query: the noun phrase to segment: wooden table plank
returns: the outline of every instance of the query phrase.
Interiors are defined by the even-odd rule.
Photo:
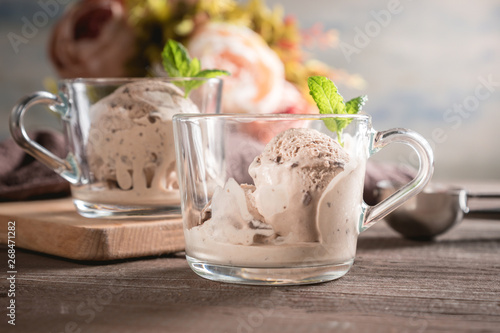
[[[321,332],[329,331],[356,332],[500,332],[500,223],[493,221],[465,221],[454,229],[434,242],[416,242],[403,239],[381,222],[360,235],[357,258],[352,270],[344,277],[336,281],[315,285],[291,287],[261,287],[226,284],[209,281],[196,276],[189,268],[182,255],[153,257],[102,264],[75,262],[21,250],[16,253],[18,270],[16,283],[17,327],[8,326],[4,315],[0,326],[3,332],[232,332]],[[2,266],[6,261],[6,247],[1,248]],[[3,292],[1,299],[3,309],[6,296]]]

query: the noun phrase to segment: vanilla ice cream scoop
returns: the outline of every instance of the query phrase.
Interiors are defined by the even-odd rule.
[[[318,227],[315,225],[317,205],[324,190],[335,176],[344,170],[344,166],[349,162],[349,156],[335,140],[327,135],[311,129],[288,129],[275,137],[266,147],[263,153],[255,159],[249,168],[249,174],[253,178],[256,189],[253,194],[256,206],[259,212],[268,224],[272,225],[278,236],[286,237],[288,241],[295,242],[300,241],[304,242],[319,241]]]
[[[88,166],[94,178],[104,186],[119,193],[110,197],[109,193],[93,191],[89,195],[103,195],[98,201],[109,200],[119,201],[122,203],[143,204],[167,203],[169,193],[172,200],[180,202],[176,172],[172,117],[176,113],[199,113],[197,106],[189,99],[184,97],[183,91],[171,83],[155,80],[133,82],[120,87],[111,94],[91,106],[91,127],[87,144]]]

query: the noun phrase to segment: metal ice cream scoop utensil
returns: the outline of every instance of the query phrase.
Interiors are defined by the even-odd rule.
[[[500,193],[472,193],[463,188],[457,187],[451,187],[440,184],[430,184],[421,192],[394,211],[385,218],[386,222],[396,231],[404,236],[405,238],[417,240],[429,240],[445,232],[460,222],[463,218],[486,219],[500,220],[500,200],[495,207],[485,209],[481,208],[475,209],[469,207],[468,203],[473,200],[496,199],[500,198]],[[381,181],[377,185],[380,192],[381,198],[386,198],[396,191],[395,186],[390,181]]]

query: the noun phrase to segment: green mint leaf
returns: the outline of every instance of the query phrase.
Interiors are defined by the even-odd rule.
[[[346,103],[346,113],[349,114],[355,114],[359,113],[367,100],[367,96],[363,95],[352,99],[347,102]],[[337,124],[338,126],[341,130],[348,126],[352,119],[347,118],[345,119],[337,119]]]
[[[308,78],[308,86],[310,91],[309,93],[317,104],[320,114],[342,114],[346,113],[345,109],[345,105],[343,101],[343,97],[338,93],[338,89],[332,81],[325,77],[319,76],[313,76]],[[340,143],[342,144],[340,137],[343,124],[337,120],[325,118],[323,120],[327,128],[332,132],[336,132]]]
[[[366,95],[363,95],[352,99],[347,102],[346,103],[346,110],[348,114],[355,114],[359,113],[366,102],[368,100]]]
[[[366,96],[361,96],[344,103],[343,97],[338,93],[338,89],[332,81],[325,77],[319,76],[313,76],[308,78],[308,85],[311,95],[318,107],[320,114],[356,114],[361,110],[367,99]],[[338,141],[343,146],[341,139],[342,130],[350,123],[352,119],[345,118],[347,119],[324,119],[324,122],[327,128],[333,132],[337,132]]]
[[[197,78],[213,78],[224,75],[230,75],[230,73],[226,71],[222,70],[212,69],[209,69],[198,72],[194,77]],[[206,82],[203,80],[190,80],[192,81],[187,81],[185,85],[185,97],[189,96],[190,91],[197,88]]]
[[[211,78],[223,75],[230,75],[229,72],[222,70],[201,70],[201,62],[196,58],[191,59],[186,48],[178,42],[173,40],[168,40],[162,52],[162,63],[165,70],[170,77],[188,77]],[[191,91],[192,90],[202,85],[206,81],[200,80],[189,80],[185,81],[178,81],[173,83],[184,89],[186,99]]]
[[[195,77],[206,78],[213,78],[224,75],[230,75],[230,73],[228,71],[215,69],[209,69],[201,71],[195,75],[197,76]]]
[[[185,76],[193,77],[197,75],[200,71],[201,69],[201,65],[200,61],[196,58],[193,58],[191,61],[188,75]]]
[[[345,105],[343,101],[343,97],[339,94],[337,88],[333,82],[326,77],[318,76],[313,76],[308,78],[308,85],[310,93],[317,105],[321,114],[345,114]]]
[[[183,45],[173,40],[168,40],[163,50],[162,55],[162,59],[163,65],[167,73],[172,77],[182,77],[189,76],[192,62],[189,56],[187,51]]]

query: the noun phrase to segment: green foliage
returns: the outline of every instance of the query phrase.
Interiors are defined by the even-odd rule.
[[[215,69],[201,70],[201,64],[199,60],[195,58],[191,59],[185,47],[181,44],[173,40],[168,40],[162,52],[162,62],[164,68],[170,77],[197,78],[212,78],[224,75],[229,75],[229,72]],[[177,85],[184,88],[185,96],[187,98],[191,90],[195,89],[202,85],[205,81],[203,80],[186,80],[184,81],[173,82]]]
[[[367,100],[367,96],[361,96],[353,99],[345,103],[343,97],[338,92],[338,90],[334,83],[328,78],[321,76],[313,76],[308,78],[309,93],[317,104],[320,114],[347,114],[355,114],[359,113]],[[350,123],[351,119],[347,118],[329,119],[325,117],[324,122],[328,129],[333,132],[337,132],[339,143],[343,144],[341,140],[341,134],[343,129]]]

